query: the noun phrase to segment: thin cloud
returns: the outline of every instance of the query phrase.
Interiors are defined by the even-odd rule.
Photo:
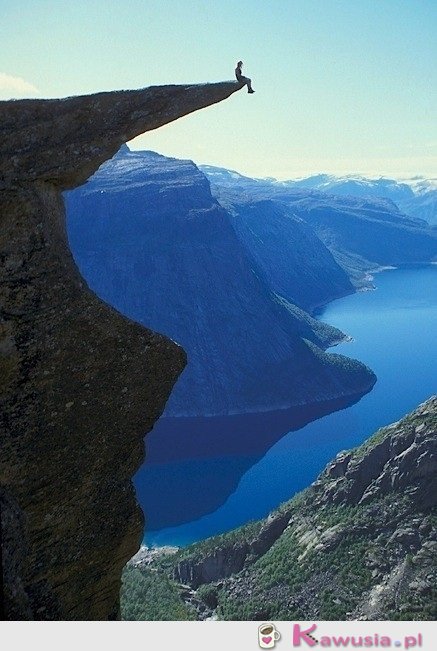
[[[32,84],[20,77],[17,77],[0,72],[0,97],[5,98],[25,97],[31,95],[37,95],[41,92]]]

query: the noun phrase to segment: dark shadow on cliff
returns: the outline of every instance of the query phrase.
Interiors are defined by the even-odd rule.
[[[302,428],[311,422],[339,410],[347,408],[359,401],[366,393],[362,393],[353,398],[333,400],[302,407],[263,413],[203,418],[161,418],[146,439],[146,461],[134,478],[138,499],[146,515],[147,530],[155,531],[193,521],[218,509],[235,490],[244,474],[264,456],[272,446],[288,433]]]
[[[143,438],[162,412],[174,384],[185,365],[185,352],[174,342],[130,320],[100,300],[85,284],[71,256],[66,238],[64,206],[61,193],[82,184],[129,139],[228,98],[242,86],[231,81],[214,84],[160,86],[61,99],[0,101],[0,260],[0,486],[3,571],[6,619],[71,620],[111,620],[119,617],[119,587],[123,566],[139,547],[144,521],[134,495],[131,479],[144,458]]]

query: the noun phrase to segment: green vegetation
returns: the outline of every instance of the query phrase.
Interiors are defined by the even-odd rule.
[[[420,620],[435,621],[437,617],[437,587],[430,587],[424,595],[417,595],[417,593],[406,595],[406,599],[400,608],[394,608],[387,613],[387,619],[397,621],[415,621]]]
[[[298,321],[300,325],[300,334],[306,340],[310,340],[318,346],[324,348],[331,346],[335,343],[346,339],[346,335],[337,328],[322,322],[312,317],[306,312],[288,301],[279,294],[274,293],[275,300],[289,311]]]
[[[124,569],[122,580],[121,598],[122,620],[192,620],[196,619],[195,610],[186,605],[181,597],[178,585],[161,572],[128,566]]]
[[[357,462],[358,461],[367,455],[370,450],[382,442],[393,430],[397,425],[396,423],[389,426],[380,428],[362,444],[358,447],[352,450],[354,456],[353,461]],[[437,413],[428,413],[425,415],[418,414],[415,412],[404,417],[401,422],[404,429],[411,428],[418,428],[423,422],[427,422],[429,428],[437,426]]]
[[[219,591],[216,585],[212,584],[203,584],[198,588],[197,593],[197,597],[207,605],[208,607],[213,609],[217,607],[218,603],[218,593]]]
[[[224,534],[218,535],[193,544],[182,550],[176,555],[170,558],[173,565],[175,561],[193,557],[201,558],[207,555],[212,551],[218,548],[229,547],[236,545],[241,545],[252,540],[259,532],[264,521],[252,521],[238,528]]]
[[[345,620],[360,617],[399,620],[434,620],[437,616],[437,511],[421,499],[422,491],[427,490],[435,467],[433,455],[437,416],[436,399],[430,405],[426,405],[394,425],[380,429],[364,444],[352,451],[348,465],[330,466],[331,471],[322,473],[317,482],[278,508],[272,515],[288,525],[283,531],[266,540],[270,530],[265,521],[252,522],[231,532],[198,543],[171,555],[164,555],[154,561],[151,569],[127,572],[124,584],[124,617],[135,619],[169,619],[206,618],[214,611],[217,618],[225,620],[305,620],[311,618],[322,620]],[[183,559],[185,568],[206,567],[218,557],[232,559],[234,554],[242,556],[245,563],[241,571],[229,577],[233,565],[225,565],[216,582],[201,585],[196,592],[177,585],[169,577],[176,576],[175,567]],[[428,453],[428,465],[421,463],[428,475],[415,473],[417,461]],[[404,468],[405,450],[414,455],[410,461],[411,475]],[[395,478],[404,482],[399,488],[386,478],[389,469]],[[387,449],[373,450],[388,437]],[[383,491],[378,480],[382,477],[386,483]],[[383,465],[385,474],[374,476]],[[256,544],[262,528],[261,545]],[[387,453],[393,451],[387,464]],[[187,605],[181,595],[194,606]],[[415,445],[410,444],[415,435]]]
[[[257,578],[250,586],[251,594],[249,599],[240,598],[238,591],[221,591],[218,598],[219,604],[218,614],[221,619],[276,619],[305,618],[305,613],[300,606],[301,602],[317,602],[318,618],[327,620],[345,619],[363,593],[371,584],[371,572],[363,563],[368,541],[357,536],[348,526],[356,516],[356,507],[331,507],[322,511],[314,518],[299,522],[284,533],[266,554],[251,567],[249,575]],[[335,526],[340,540],[323,547],[319,530],[327,531]],[[335,583],[337,589],[330,587]]]

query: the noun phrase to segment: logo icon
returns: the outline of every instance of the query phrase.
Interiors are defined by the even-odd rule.
[[[270,623],[264,623],[259,626],[258,631],[258,643],[260,648],[265,649],[271,649],[275,647],[276,642],[280,639],[281,635],[274,625]]]

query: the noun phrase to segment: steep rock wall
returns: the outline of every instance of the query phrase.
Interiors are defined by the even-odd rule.
[[[185,364],[185,353],[174,342],[131,321],[106,305],[87,288],[74,263],[66,241],[61,191],[81,184],[128,139],[231,96],[240,86],[232,81],[216,84],[154,87],[136,91],[123,91],[57,100],[30,100],[1,102],[0,177],[1,228],[0,233],[0,387],[1,391],[0,486],[5,617],[11,619],[117,619],[121,569],[138,548],[144,522],[133,492],[131,478],[143,460],[143,437],[160,415],[174,383]]]
[[[379,430],[358,448],[341,452],[330,462],[312,485],[281,506],[266,519],[175,551],[163,562],[145,550],[133,564],[146,578],[149,572],[161,572],[185,585],[178,590],[182,602],[195,606],[199,619],[213,616],[211,609],[218,608],[214,616],[219,619],[273,621],[308,620],[435,620],[437,611],[437,533],[436,520],[437,498],[437,396],[434,395],[400,420]],[[197,595],[204,604],[187,599],[186,583],[196,590],[202,586]],[[129,611],[129,583],[132,577],[125,573],[124,610]]]
[[[150,152],[131,152],[123,150],[107,163],[83,186],[67,196],[68,229],[72,251],[84,276],[97,294],[125,314],[166,334],[183,346],[190,361],[166,405],[166,416],[213,416],[276,410],[358,395],[373,387],[375,376],[365,366],[356,361],[324,353],[322,341],[342,340],[342,333],[313,321],[304,313],[272,293],[264,261],[278,259],[277,248],[266,237],[257,258],[251,256],[234,231],[233,218],[211,195],[208,181],[192,162],[169,158]],[[281,223],[283,239],[292,239],[305,261],[307,275],[316,275],[313,288],[321,277],[331,279],[333,269],[347,280],[327,249],[306,225],[295,220],[290,230]],[[279,231],[279,215],[263,212],[259,219],[275,223]],[[319,257],[325,262],[324,274],[309,261]],[[298,272],[289,284],[300,285]],[[314,350],[307,345],[304,338],[315,344]],[[296,255],[287,262],[292,266]],[[275,290],[283,287],[277,282]]]

